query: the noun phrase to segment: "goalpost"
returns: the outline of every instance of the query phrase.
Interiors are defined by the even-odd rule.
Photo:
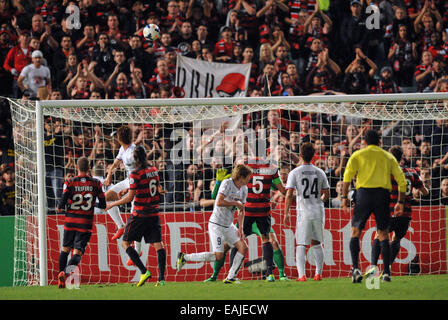
[[[216,168],[228,168],[253,156],[260,156],[271,160],[285,172],[297,166],[298,146],[302,141],[312,140],[318,148],[314,162],[326,170],[332,179],[331,192],[336,200],[327,204],[326,219],[324,276],[343,277],[348,275],[350,261],[347,245],[350,218],[337,208],[337,181],[342,179],[341,171],[348,156],[360,147],[361,131],[369,127],[382,130],[384,149],[396,144],[404,146],[407,159],[412,167],[420,168],[420,174],[431,189],[432,199],[416,199],[411,227],[403,242],[395,272],[404,275],[411,260],[420,256],[421,273],[445,273],[447,269],[447,240],[446,214],[440,194],[443,179],[448,178],[448,106],[448,95],[444,93],[381,95],[336,95],[314,96],[191,99],[67,100],[41,101],[10,100],[14,136],[16,177],[16,211],[15,236],[14,285],[46,285],[55,283],[63,231],[63,216],[56,214],[55,207],[62,190],[62,180],[74,172],[75,159],[82,155],[88,156],[97,173],[103,176],[119,149],[114,134],[122,124],[130,125],[149,152],[150,161],[162,172],[162,183],[168,194],[161,206],[164,241],[167,251],[167,281],[203,280],[210,275],[212,265],[200,263],[187,265],[179,275],[174,271],[177,251],[205,251],[209,249],[207,226],[211,206],[204,203],[210,198],[210,185],[215,178]],[[93,235],[80,266],[82,283],[107,283],[136,281],[138,275],[135,267],[126,265],[127,258],[118,242],[109,241],[116,225],[108,215],[99,213],[95,218]],[[272,214],[276,233],[285,258],[286,271],[292,276],[297,273],[294,261],[294,225],[284,226],[282,220],[282,196],[273,192]],[[369,220],[362,243],[361,267],[368,266],[373,226]],[[148,245],[142,244],[142,260],[156,267],[155,253]],[[249,241],[249,261],[261,256],[256,236],[250,236]],[[428,143],[432,154],[428,156],[414,146]],[[120,212],[125,222],[129,212],[129,207],[123,207]],[[114,174],[114,183],[124,178],[120,169]],[[308,255],[307,271],[312,267],[313,258]],[[247,270],[243,270],[243,278],[253,277]]]

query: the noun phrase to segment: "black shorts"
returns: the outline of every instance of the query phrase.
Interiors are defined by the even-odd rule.
[[[400,240],[406,235],[411,219],[410,217],[394,217],[390,218],[389,228],[389,232],[394,232],[397,240]]]
[[[74,230],[64,230],[63,241],[63,247],[68,247],[74,249],[76,249],[84,253],[88,243],[91,237],[92,232],[81,232]]]
[[[143,237],[146,243],[153,243],[162,242],[162,236],[160,218],[159,216],[147,217],[138,217],[131,215],[126,224],[125,229],[123,236],[123,241],[140,241]]]
[[[389,206],[390,200],[390,193],[387,189],[379,188],[359,188],[356,194],[356,198],[352,220],[352,227],[356,227],[362,230],[371,214],[372,212],[375,216],[376,226],[378,230],[387,230],[389,226],[390,214],[390,210]]]
[[[254,233],[253,230],[252,226],[255,221],[261,235],[269,236],[269,235],[271,228],[271,216],[269,215],[267,216],[258,217],[246,216],[244,217],[243,228],[243,232],[246,237]]]

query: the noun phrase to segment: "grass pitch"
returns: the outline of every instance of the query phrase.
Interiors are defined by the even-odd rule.
[[[59,289],[55,286],[39,287],[0,287],[0,300],[392,300],[448,300],[448,275],[430,275],[428,276],[410,276],[392,277],[392,282],[388,283],[379,282],[379,289],[369,289],[365,281],[358,284],[352,284],[350,278],[324,279],[318,282],[310,279],[306,282],[297,282],[293,280],[285,282],[281,281],[270,283],[259,280],[246,280],[239,284],[226,285],[219,281],[213,283],[191,282],[168,282],[162,287],[154,287],[155,281],[148,282],[138,289],[134,284],[94,285],[83,285],[78,289]]]

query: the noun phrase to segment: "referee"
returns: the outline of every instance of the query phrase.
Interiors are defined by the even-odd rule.
[[[381,249],[384,265],[384,269],[381,280],[390,282],[390,249],[388,229],[390,214],[390,207],[391,174],[398,183],[398,201],[394,208],[396,214],[402,213],[404,209],[404,202],[407,183],[404,175],[397,161],[393,155],[380,147],[380,137],[378,132],[374,130],[368,130],[364,137],[367,147],[353,153],[349,159],[345,170],[343,179],[342,202],[342,208],[348,211],[349,203],[347,195],[351,181],[356,175],[356,197],[352,220],[352,225],[350,245],[350,249],[353,267],[352,270],[352,283],[362,282],[362,275],[358,265],[360,247],[359,240],[362,231],[371,213],[374,213]]]

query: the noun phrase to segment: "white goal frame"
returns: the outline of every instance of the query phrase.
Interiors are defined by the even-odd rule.
[[[210,119],[262,110],[278,109],[301,110],[307,112],[315,112],[375,119],[390,119],[392,113],[397,120],[409,120],[431,119],[448,119],[448,93],[407,93],[405,94],[334,95],[262,97],[228,98],[212,98],[156,99],[90,100],[56,100],[36,101],[35,108],[36,115],[35,126],[36,124],[38,201],[39,260],[40,286],[48,286],[47,243],[46,225],[47,213],[45,198],[44,118],[46,108],[97,107],[115,107],[119,108],[138,107],[158,107],[164,111],[161,116],[152,117],[150,123],[172,123],[199,120],[195,114],[201,113],[203,119]],[[425,114],[424,105],[412,102],[433,101],[439,101],[445,99],[444,108],[431,112],[432,118]],[[363,107],[372,103],[385,105],[380,113],[371,112],[371,109]],[[406,103],[406,108],[411,108],[411,112],[400,112],[397,106],[402,105],[400,102]],[[229,106],[227,115],[222,113],[222,106]],[[145,121],[146,119],[141,119],[136,119],[136,123]],[[14,99],[9,102],[18,103]],[[110,123],[110,119],[103,120]],[[173,114],[172,110],[179,111]]]

